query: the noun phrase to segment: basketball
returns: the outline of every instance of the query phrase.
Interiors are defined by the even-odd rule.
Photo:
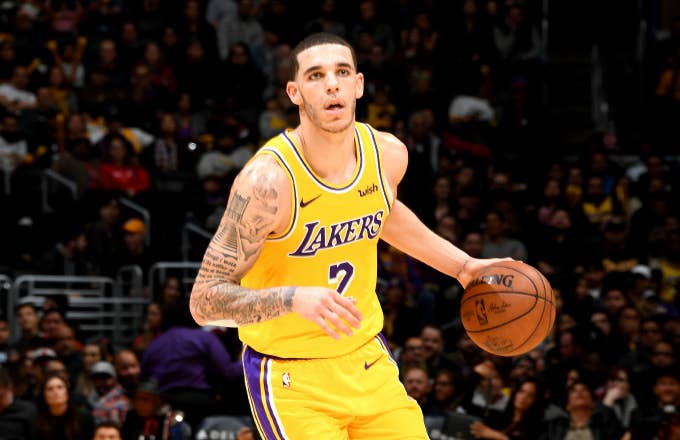
[[[531,351],[548,335],[555,321],[555,298],[549,282],[536,268],[522,262],[513,260],[494,263],[480,270],[466,287],[461,301],[460,314],[463,326],[470,338],[483,350],[501,356],[515,356]]]

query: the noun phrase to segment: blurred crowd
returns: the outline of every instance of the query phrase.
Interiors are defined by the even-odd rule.
[[[551,335],[536,349],[521,357],[503,358],[483,353],[466,335],[457,316],[462,289],[457,282],[380,243],[378,292],[385,314],[384,334],[400,363],[405,390],[420,403],[427,420],[444,419],[441,432],[462,421],[472,437],[486,439],[680,439],[680,376],[677,359],[680,342],[680,226],[677,122],[680,118],[680,18],[673,19],[667,32],[649,41],[639,142],[626,143],[613,132],[594,131],[579,144],[566,146],[552,135],[546,80],[551,60],[542,26],[542,2],[511,0],[401,1],[171,0],[5,0],[0,3],[0,238],[0,272],[12,278],[23,274],[96,275],[115,277],[123,267],[138,265],[145,276],[155,261],[199,260],[207,242],[196,242],[188,256],[182,253],[182,228],[188,223],[212,232],[222,217],[233,178],[264,141],[297,123],[298,113],[285,94],[291,48],[308,32],[326,31],[343,36],[354,45],[367,88],[357,107],[357,119],[397,135],[409,149],[409,167],[397,195],[439,234],[476,257],[512,257],[532,264],[548,277],[559,300],[557,320]],[[24,298],[0,319],[0,431],[10,438],[87,439],[111,430],[125,439],[195,438],[207,416],[249,414],[239,363],[239,344],[233,330],[195,327],[186,312],[187,293],[179,277],[169,276],[149,297],[144,326],[129,344],[115,347],[105,335],[85,335],[69,317],[69,297]],[[47,170],[67,180],[69,185],[47,191],[43,181]],[[126,209],[132,203],[149,211],[153,230],[144,218]],[[19,326],[8,328],[11,313]],[[240,438],[256,435],[244,429]]]

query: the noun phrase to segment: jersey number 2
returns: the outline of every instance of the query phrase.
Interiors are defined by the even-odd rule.
[[[345,261],[339,263],[333,264],[329,266],[329,284],[333,284],[338,283],[337,290],[339,294],[343,295],[353,277],[354,273],[354,266],[349,262]]]

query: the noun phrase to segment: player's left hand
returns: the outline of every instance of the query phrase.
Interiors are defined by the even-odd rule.
[[[484,258],[486,259],[472,258],[466,261],[461,271],[458,275],[457,278],[460,283],[465,288],[469,283],[474,278],[476,273],[481,269],[489,265],[502,261],[512,261],[512,258]]]

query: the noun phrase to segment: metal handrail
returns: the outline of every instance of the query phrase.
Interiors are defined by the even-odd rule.
[[[52,212],[52,208],[49,206],[48,197],[49,188],[48,187],[49,181],[52,181],[68,189],[73,200],[78,200],[78,189],[77,184],[73,181],[50,169],[44,169],[41,175],[41,186],[42,208],[43,212],[47,213]]]
[[[142,218],[145,224],[145,228],[146,232],[145,241],[146,245],[149,245],[150,243],[151,218],[150,213],[147,209],[135,202],[125,197],[121,197],[119,200],[120,204],[134,211],[139,214]]]
[[[166,272],[169,270],[199,270],[201,263],[199,262],[188,262],[185,261],[181,262],[158,262],[153,264],[150,268],[148,273],[149,293],[152,296],[156,294],[156,274],[159,272],[164,280],[167,276]]]
[[[113,286],[113,279],[109,277],[97,276],[81,276],[59,275],[48,275],[29,274],[25,275],[21,275],[14,280],[13,287],[13,292],[18,293],[22,284],[27,283],[33,284],[37,282],[54,283],[71,283],[108,284]]]
[[[202,226],[200,226],[193,222],[186,222],[183,227],[182,232],[182,245],[181,243],[183,261],[189,261],[189,254],[191,247],[190,233],[206,239],[209,242],[212,238],[213,234]]]
[[[19,276],[14,280],[7,302],[8,311],[13,311],[21,294],[22,288],[27,287],[29,290],[29,296],[48,296],[63,293],[69,293],[80,294],[82,299],[83,295],[101,300],[107,287],[114,293],[114,280],[108,277],[94,276],[75,276],[53,275],[43,275],[29,274]],[[13,313],[8,313],[8,322],[11,330],[16,332],[16,318]],[[51,283],[54,285],[47,287],[35,287],[39,283]],[[87,286],[99,286],[98,289],[73,287],[74,285]]]
[[[108,298],[78,298],[73,300],[73,306],[112,306],[111,311],[97,314],[100,318],[99,324],[85,324],[80,326],[81,330],[85,331],[110,332],[112,339],[114,343],[122,342],[124,338],[125,322],[125,318],[134,320],[133,330],[137,330],[140,326],[144,315],[143,309],[149,302],[149,298],[137,297],[118,297]],[[81,318],[86,318],[92,313],[71,311],[67,313],[67,317],[72,319]]]
[[[13,283],[12,279],[8,276],[0,273],[0,292],[4,291],[6,296],[5,301],[5,313],[8,318],[14,314],[13,305],[12,306],[13,300],[12,289]]]
[[[130,265],[121,266],[118,270],[115,278],[116,282],[115,288],[117,289],[116,296],[122,296],[125,294],[123,289],[126,282],[126,278],[130,280],[130,295],[126,296],[142,296],[144,288],[143,281],[143,269],[138,265],[134,264]],[[128,274],[127,278],[124,276]]]
[[[66,318],[79,320],[79,330],[97,332],[111,338],[114,343],[125,343],[131,332],[137,331],[141,324],[144,314],[144,308],[149,302],[149,298],[141,296],[132,297],[125,295],[120,296],[121,289],[113,279],[106,277],[91,276],[23,275],[19,277],[12,283],[9,277],[0,274],[0,287],[10,285],[7,297],[8,309],[12,311],[23,289],[28,288],[28,294],[35,298],[35,305],[40,307],[45,298],[58,293],[69,293],[69,308],[66,312]],[[142,285],[141,277],[142,271],[140,267],[128,266],[124,269],[140,279],[134,283]],[[10,328],[18,331],[16,319],[13,313],[9,313]],[[39,283],[54,283],[51,287],[34,287]],[[112,295],[104,295],[109,289]],[[73,287],[80,284],[86,288]],[[98,289],[90,288],[99,285]],[[122,277],[122,271],[118,275]]]
[[[13,282],[11,278],[9,276],[2,274],[0,274],[0,289],[10,290],[12,286]]]

